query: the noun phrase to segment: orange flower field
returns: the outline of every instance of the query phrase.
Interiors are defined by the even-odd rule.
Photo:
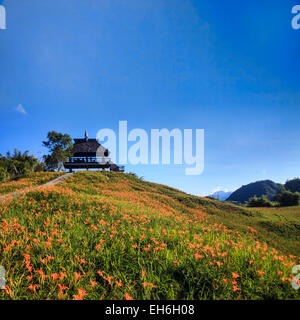
[[[30,176],[16,180],[8,181],[10,182],[0,183],[0,195],[2,195],[17,191],[19,190],[30,189],[37,186],[56,178],[62,174],[63,173],[53,172],[34,172],[36,173],[31,173]]]
[[[293,289],[291,283],[294,276],[291,272],[293,266],[300,263],[298,256],[299,240],[296,235],[293,245],[289,246],[289,239],[280,241],[281,236],[266,229],[257,219],[266,219],[262,213],[204,198],[189,195],[169,187],[144,181],[131,174],[107,172],[83,172],[74,174],[62,183],[53,187],[31,191],[17,198],[0,203],[0,265],[6,268],[6,288],[0,291],[0,299],[228,299],[300,299],[300,290]],[[36,176],[27,179],[28,185],[35,185]],[[8,182],[0,185],[0,190],[8,190]],[[45,175],[37,179],[51,178]],[[19,186],[25,186],[19,180]]]

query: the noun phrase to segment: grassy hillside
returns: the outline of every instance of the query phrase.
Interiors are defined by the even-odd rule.
[[[1,223],[0,236],[0,264],[6,267],[8,280],[6,290],[0,292],[0,299],[229,299],[300,299],[300,292],[291,287],[291,267],[299,263],[298,253],[299,239],[296,231],[300,223],[296,207],[290,212],[274,211],[274,219],[272,211],[251,210],[212,200],[192,196],[166,186],[146,182],[131,175],[109,172],[88,172],[75,174],[61,184],[47,189],[32,191],[17,199],[0,204]],[[290,241],[291,229],[294,242]]]
[[[209,220],[225,224],[229,229],[237,230],[244,233],[250,230],[249,227],[254,229],[255,238],[260,241],[265,242],[270,246],[275,248],[281,252],[287,254],[293,254],[300,257],[300,206],[294,207],[272,208],[252,208],[236,209],[235,214],[232,213],[233,208],[223,207],[223,210],[221,204],[217,204],[214,210],[209,209],[205,212],[209,212],[211,216]]]

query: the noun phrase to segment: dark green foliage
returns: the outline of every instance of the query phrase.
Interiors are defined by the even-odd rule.
[[[68,157],[72,156],[72,149],[73,145],[72,143],[72,139],[69,134],[64,134],[54,131],[52,131],[47,133],[47,141],[43,141],[43,146],[49,149],[50,154],[44,156],[44,158],[47,170],[52,171],[56,169],[61,170],[64,162],[66,161]]]
[[[1,171],[0,176],[0,181],[4,181],[29,174],[32,172],[44,171],[44,164],[40,162],[37,158],[29,154],[29,151],[22,152],[16,149],[15,149],[13,154],[8,151],[5,157],[1,155],[0,160],[0,167]]]
[[[273,200],[273,199],[279,191],[280,193],[281,185],[269,180],[265,180],[263,181],[259,181],[243,186],[231,194],[231,196],[226,200],[229,201],[236,201],[242,203],[249,201],[249,199],[255,196],[260,197],[264,195],[265,195],[268,200]]]
[[[6,168],[0,167],[0,182],[5,182],[7,180],[8,176],[8,172],[7,172]]]
[[[250,199],[247,203],[247,207],[271,207],[272,205],[272,204],[267,198],[267,197],[263,195],[264,196],[259,197],[259,198],[255,196],[251,198]]]
[[[287,191],[283,189],[280,193],[277,194],[276,199],[282,207],[289,206],[297,206],[299,203],[300,197],[300,193],[296,192],[294,193],[290,191]]]
[[[285,184],[284,186],[286,190],[293,192],[300,192],[300,179],[298,178],[293,178],[295,179],[288,180]]]

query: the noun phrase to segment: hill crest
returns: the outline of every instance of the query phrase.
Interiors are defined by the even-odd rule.
[[[249,199],[255,196],[260,197],[264,194],[269,200],[273,200],[273,199],[277,193],[281,190],[281,184],[273,182],[274,181],[268,180],[261,180],[259,181],[253,182],[246,185],[244,185],[232,193],[227,200],[228,201],[233,201],[241,203],[245,203],[245,202],[249,201]]]

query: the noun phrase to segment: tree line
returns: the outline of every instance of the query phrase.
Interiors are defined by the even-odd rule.
[[[73,146],[72,139],[69,134],[65,134],[54,131],[48,132],[46,140],[42,142],[43,146],[48,149],[48,153],[43,156],[41,161],[28,151],[22,152],[15,148],[13,154],[9,151],[4,155],[0,154],[0,182],[3,182],[23,177],[33,172],[46,171],[61,171],[63,168],[63,163],[68,159],[66,158],[72,156],[72,148]]]
[[[276,195],[273,199],[273,201],[271,201],[264,195],[260,197],[255,196],[249,199],[249,201],[245,204],[249,207],[274,207],[278,206],[282,207],[291,206],[295,206],[299,205],[300,199],[300,180],[299,178],[296,178],[289,180],[282,186],[280,191]]]

